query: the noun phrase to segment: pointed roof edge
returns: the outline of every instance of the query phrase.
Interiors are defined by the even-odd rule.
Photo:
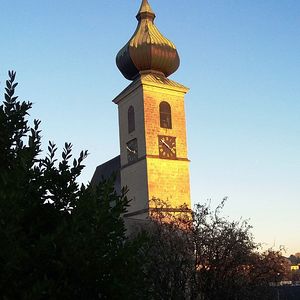
[[[139,10],[136,16],[137,19],[140,20],[142,15],[150,16],[154,18],[153,19],[155,18],[155,14],[152,9],[148,1],[149,0],[142,0],[142,2]]]

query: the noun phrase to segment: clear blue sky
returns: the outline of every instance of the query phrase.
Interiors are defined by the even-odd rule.
[[[257,241],[264,242],[266,247],[284,245],[288,248],[287,255],[300,250],[300,97],[300,0],[294,0],[225,0],[163,0],[149,0],[157,16],[156,23],[161,32],[176,44],[181,58],[181,67],[171,78],[192,88],[186,98],[189,156],[191,160],[191,177],[192,199],[194,203],[211,199],[213,206],[217,205],[225,195],[229,197],[224,213],[231,218],[249,218]],[[1,0],[0,5],[0,32],[1,36],[0,59],[0,76],[2,91],[8,68],[16,70],[20,84],[18,92],[22,99],[34,102],[31,116],[42,120],[43,139],[45,147],[48,140],[55,141],[61,148],[65,141],[73,142],[76,155],[82,149],[89,149],[90,155],[86,161],[87,166],[81,179],[84,183],[90,180],[96,166],[119,154],[117,107],[110,101],[130,83],[124,78],[115,66],[115,55],[131,36],[136,26],[135,16],[141,0],[41,0],[23,0],[7,1]]]

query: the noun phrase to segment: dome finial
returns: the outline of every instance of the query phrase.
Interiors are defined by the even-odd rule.
[[[150,6],[147,0],[142,0],[141,6],[137,15],[138,23],[136,31],[130,39],[117,55],[116,59],[116,63],[119,69],[126,79],[135,80],[140,74],[155,73],[165,77],[167,77],[173,73],[178,69],[180,62],[179,56],[175,45],[161,34],[155,25],[154,22],[155,15]]]
[[[142,0],[142,2],[140,8],[136,17],[138,20],[139,21],[143,18],[149,18],[153,20],[154,20],[155,16],[155,14],[152,9],[149,3],[148,4],[148,0]]]

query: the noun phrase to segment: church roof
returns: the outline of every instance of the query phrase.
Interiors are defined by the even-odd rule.
[[[121,189],[120,170],[121,166],[120,159],[120,155],[98,166],[96,169],[92,179],[91,182],[92,185],[95,185],[99,183],[104,180],[110,179],[113,176],[115,176],[115,185],[114,183],[115,190],[119,195],[121,191]]]
[[[175,46],[173,43],[162,35],[154,23],[155,15],[150,6],[147,0],[143,0],[139,11],[136,17],[138,21],[137,29],[126,45],[118,52],[116,59],[116,63],[119,69],[126,79],[135,80],[141,71],[153,71],[160,72],[167,77],[173,73],[178,69],[180,62],[179,56]]]

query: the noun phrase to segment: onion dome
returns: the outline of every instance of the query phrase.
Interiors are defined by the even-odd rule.
[[[125,78],[129,80],[133,80],[141,73],[161,73],[167,77],[173,73],[178,69],[180,61],[175,45],[161,34],[154,23],[155,15],[150,6],[147,0],[143,0],[139,11],[136,17],[138,21],[137,29],[129,41],[118,53],[116,59],[116,63],[119,69]]]

